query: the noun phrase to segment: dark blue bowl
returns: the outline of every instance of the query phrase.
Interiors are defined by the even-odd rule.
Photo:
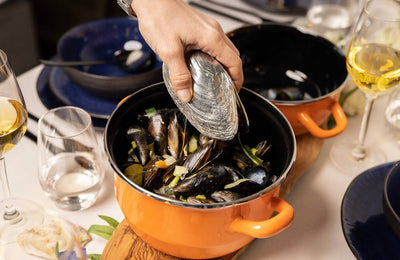
[[[384,181],[383,194],[383,205],[384,213],[389,224],[396,235],[400,238],[400,189],[399,191],[400,183],[400,161],[393,165],[393,166],[388,172],[386,176]]]
[[[97,60],[111,60],[115,51],[124,49],[124,44],[129,41],[133,41],[141,45],[143,51],[152,51],[143,38],[138,29],[138,22],[136,19],[127,17],[117,17],[98,20],[79,25],[71,29],[62,35],[58,43],[58,53],[59,59],[64,61]],[[149,70],[133,73],[127,72],[112,64],[72,67],[63,67],[69,78],[75,83],[81,87],[97,95],[110,98],[121,98],[126,96],[143,87],[162,81],[162,71],[161,73],[162,61],[156,54],[155,62]]]

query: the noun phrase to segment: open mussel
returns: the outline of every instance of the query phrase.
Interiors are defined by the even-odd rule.
[[[200,147],[194,151],[194,152],[187,156],[187,159],[186,159],[184,164],[183,165],[188,171],[188,173],[191,173],[201,168],[209,160],[211,152],[213,145],[213,141],[209,141],[206,145]],[[182,176],[183,180],[185,176]]]
[[[150,156],[151,146],[153,144],[153,140],[152,138],[146,129],[140,126],[136,125],[129,127],[126,132],[127,139],[130,141],[134,150],[137,150],[137,154],[140,161],[142,165],[144,165],[150,160]]]
[[[177,111],[173,111],[169,121],[168,128],[168,150],[171,155],[175,158],[177,158],[181,157],[185,145],[187,140],[186,127],[186,119],[182,117],[184,116]],[[181,124],[179,119],[181,119],[182,123]]]
[[[157,187],[159,187],[162,183],[161,184],[162,169],[161,169],[156,166],[156,162],[162,160],[162,157],[158,156],[154,156],[143,168],[143,187],[152,190]]]
[[[150,117],[149,120],[148,127],[148,131],[152,137],[153,137],[155,146],[154,148],[157,153],[161,155],[166,154],[167,144],[167,125],[165,115],[158,113],[156,113],[156,114]]]

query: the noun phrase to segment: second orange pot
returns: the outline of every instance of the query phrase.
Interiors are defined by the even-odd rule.
[[[288,119],[296,135],[310,133],[316,137],[321,138],[332,137],[344,131],[347,125],[347,119],[338,101],[347,76],[345,57],[341,50],[334,44],[324,38],[291,26],[269,23],[247,26],[231,31],[228,36],[239,50],[243,62],[244,78],[243,86],[251,89],[259,93],[274,103]],[[331,114],[335,120],[337,126],[328,130],[321,127]]]

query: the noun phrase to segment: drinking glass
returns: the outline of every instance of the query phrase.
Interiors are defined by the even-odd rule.
[[[99,149],[91,117],[86,111],[80,108],[71,106],[65,106],[52,109],[47,112],[39,119],[38,124],[39,133],[38,134],[39,164],[39,181],[46,196],[53,200],[59,208],[67,210],[79,210],[88,208],[95,202],[101,189],[104,176],[104,171],[102,163],[102,154]]]
[[[331,41],[341,47],[345,47],[347,44],[349,35],[359,13],[361,8],[361,3],[365,0],[311,0],[308,10],[304,18],[298,18],[294,25],[296,25],[308,28],[318,33]]]
[[[0,224],[0,243],[9,243],[16,242],[16,238],[19,233],[26,228],[30,228],[38,224],[42,223],[43,219],[42,208],[33,201],[17,198],[12,198],[7,175],[4,155],[16,145],[25,134],[27,123],[27,112],[24,100],[15,76],[8,62],[6,53],[0,50],[0,180],[4,197],[4,200],[0,202],[0,208],[4,210]]]
[[[330,152],[330,156],[334,164],[340,169],[346,172],[355,171],[360,171],[386,161],[386,156],[382,150],[376,145],[373,147],[366,147],[365,142],[367,130],[374,101],[380,95],[386,94],[399,84],[400,80],[400,46],[395,44],[398,40],[400,33],[400,3],[395,0],[367,0],[361,14],[355,26],[349,45],[347,56],[347,69],[351,77],[359,89],[365,94],[366,100],[365,109],[362,121],[357,144],[355,146],[350,142],[334,144]]]

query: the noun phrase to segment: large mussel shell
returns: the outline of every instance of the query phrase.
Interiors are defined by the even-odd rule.
[[[168,91],[176,105],[189,121],[199,132],[207,135],[212,138],[220,140],[229,140],[233,139],[238,130],[239,125],[238,118],[238,108],[242,110],[240,114],[245,116],[245,111],[237,94],[232,80],[221,64],[217,60],[202,52],[198,51],[194,51],[189,53],[187,61],[193,80],[193,99],[187,103],[183,102],[177,97],[170,80],[169,70],[165,64],[163,64],[163,78]],[[246,123],[248,123],[246,114]]]

